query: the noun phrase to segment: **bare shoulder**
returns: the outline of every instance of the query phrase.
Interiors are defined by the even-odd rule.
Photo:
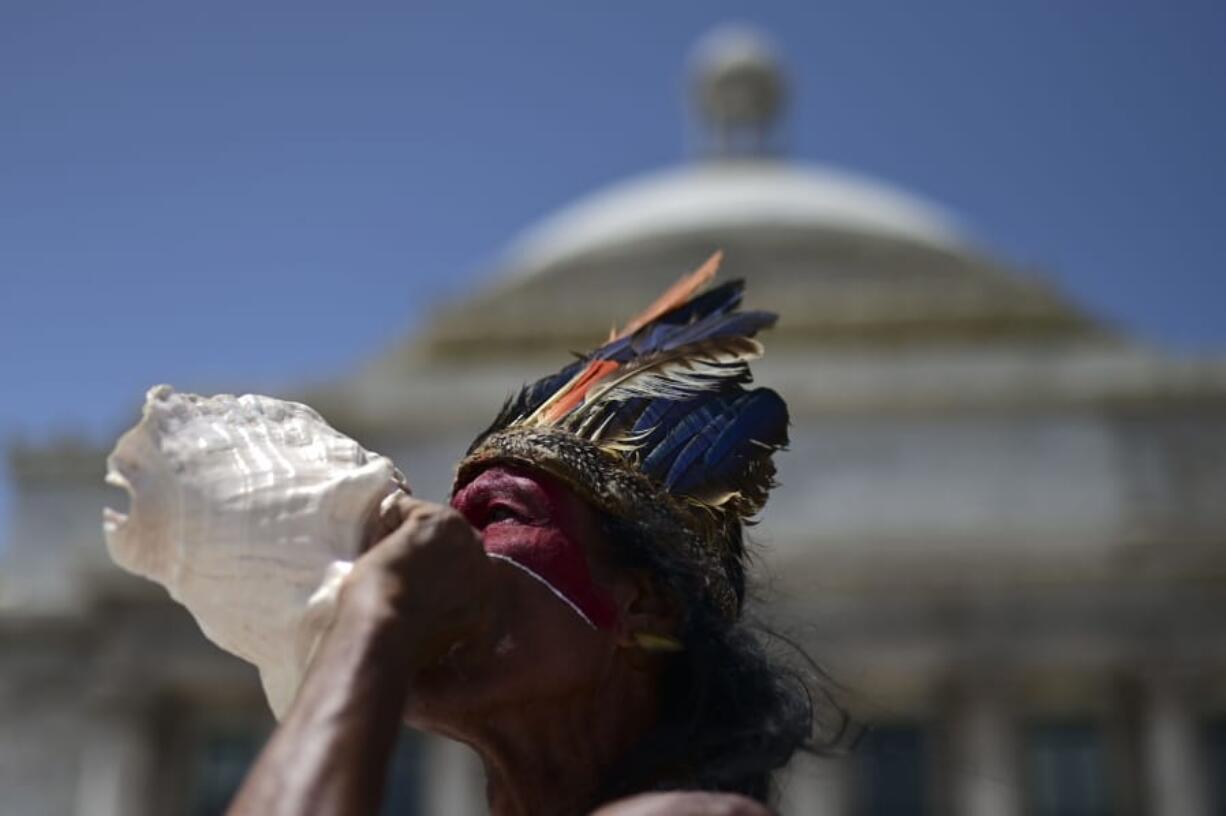
[[[590,816],[771,816],[771,811],[758,802],[736,794],[700,792],[669,792],[646,794],[616,801],[597,810]]]

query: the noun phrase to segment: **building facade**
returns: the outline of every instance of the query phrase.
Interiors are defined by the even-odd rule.
[[[846,757],[799,760],[781,780],[785,814],[874,814],[1205,816],[1226,811],[1226,358],[1183,360],[1131,341],[1083,312],[1050,285],[982,251],[948,213],[886,184],[772,154],[772,125],[785,99],[786,79],[759,37],[729,29],[704,42],[693,62],[696,105],[709,137],[701,158],[597,191],[515,239],[486,285],[464,301],[443,305],[419,332],[340,382],[295,394],[367,447],[392,456],[426,498],[443,499],[453,464],[509,391],[600,339],[591,329],[616,323],[717,248],[726,251],[725,276],[748,277],[750,305],[782,313],[757,378],[785,395],[793,411],[792,447],[781,458],[781,485],[752,535],[761,551],[755,614],[800,641],[835,682],[838,697],[870,730]],[[105,449],[82,443],[9,451],[17,497],[0,582],[0,796],[5,814],[218,814],[271,725],[254,670],[212,646],[161,589],[121,572],[107,561],[100,528]],[[483,788],[472,756],[459,746],[406,734],[397,753],[387,813],[481,813]]]

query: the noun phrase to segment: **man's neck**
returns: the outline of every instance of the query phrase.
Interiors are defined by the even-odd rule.
[[[601,693],[538,702],[486,719],[477,733],[465,735],[464,740],[474,747],[484,762],[487,781],[487,798],[491,816],[573,816],[599,804],[596,800],[609,769],[637,743],[655,720],[657,715],[643,688],[603,688]]]

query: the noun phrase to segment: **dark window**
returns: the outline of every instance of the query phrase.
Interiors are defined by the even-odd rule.
[[[385,790],[385,796],[380,816],[413,816],[421,812],[420,796],[421,770],[420,740],[410,731],[404,730],[401,735],[394,754],[389,765]]]
[[[874,727],[868,731],[856,750],[856,799],[858,816],[919,816],[928,812],[928,739],[922,727],[911,725],[886,725]]]
[[[1081,722],[1038,723],[1030,727],[1027,737],[1027,753],[1030,797],[1034,816],[1107,816],[1111,813],[1107,769],[1107,751],[1101,729],[1093,723]]]
[[[1207,728],[1207,753],[1208,777],[1210,781],[1212,800],[1211,813],[1215,816],[1226,816],[1226,717],[1210,721]]]
[[[193,816],[222,816],[241,784],[248,769],[262,748],[266,735],[263,728],[244,729],[233,727],[223,730],[214,730],[202,734],[193,761],[189,812]]]
[[[232,722],[224,727],[214,725],[206,728],[200,733],[192,762],[188,814],[192,816],[222,816],[241,785],[248,771],[260,752],[269,734],[265,724],[257,721],[252,723]],[[420,767],[420,742],[408,731],[402,733],[389,765],[383,807],[379,816],[414,816],[419,813]]]

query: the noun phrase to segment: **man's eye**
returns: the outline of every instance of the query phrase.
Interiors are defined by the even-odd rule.
[[[501,505],[497,505],[490,509],[487,515],[486,523],[490,524],[506,520],[520,520],[520,515],[507,506]]]

